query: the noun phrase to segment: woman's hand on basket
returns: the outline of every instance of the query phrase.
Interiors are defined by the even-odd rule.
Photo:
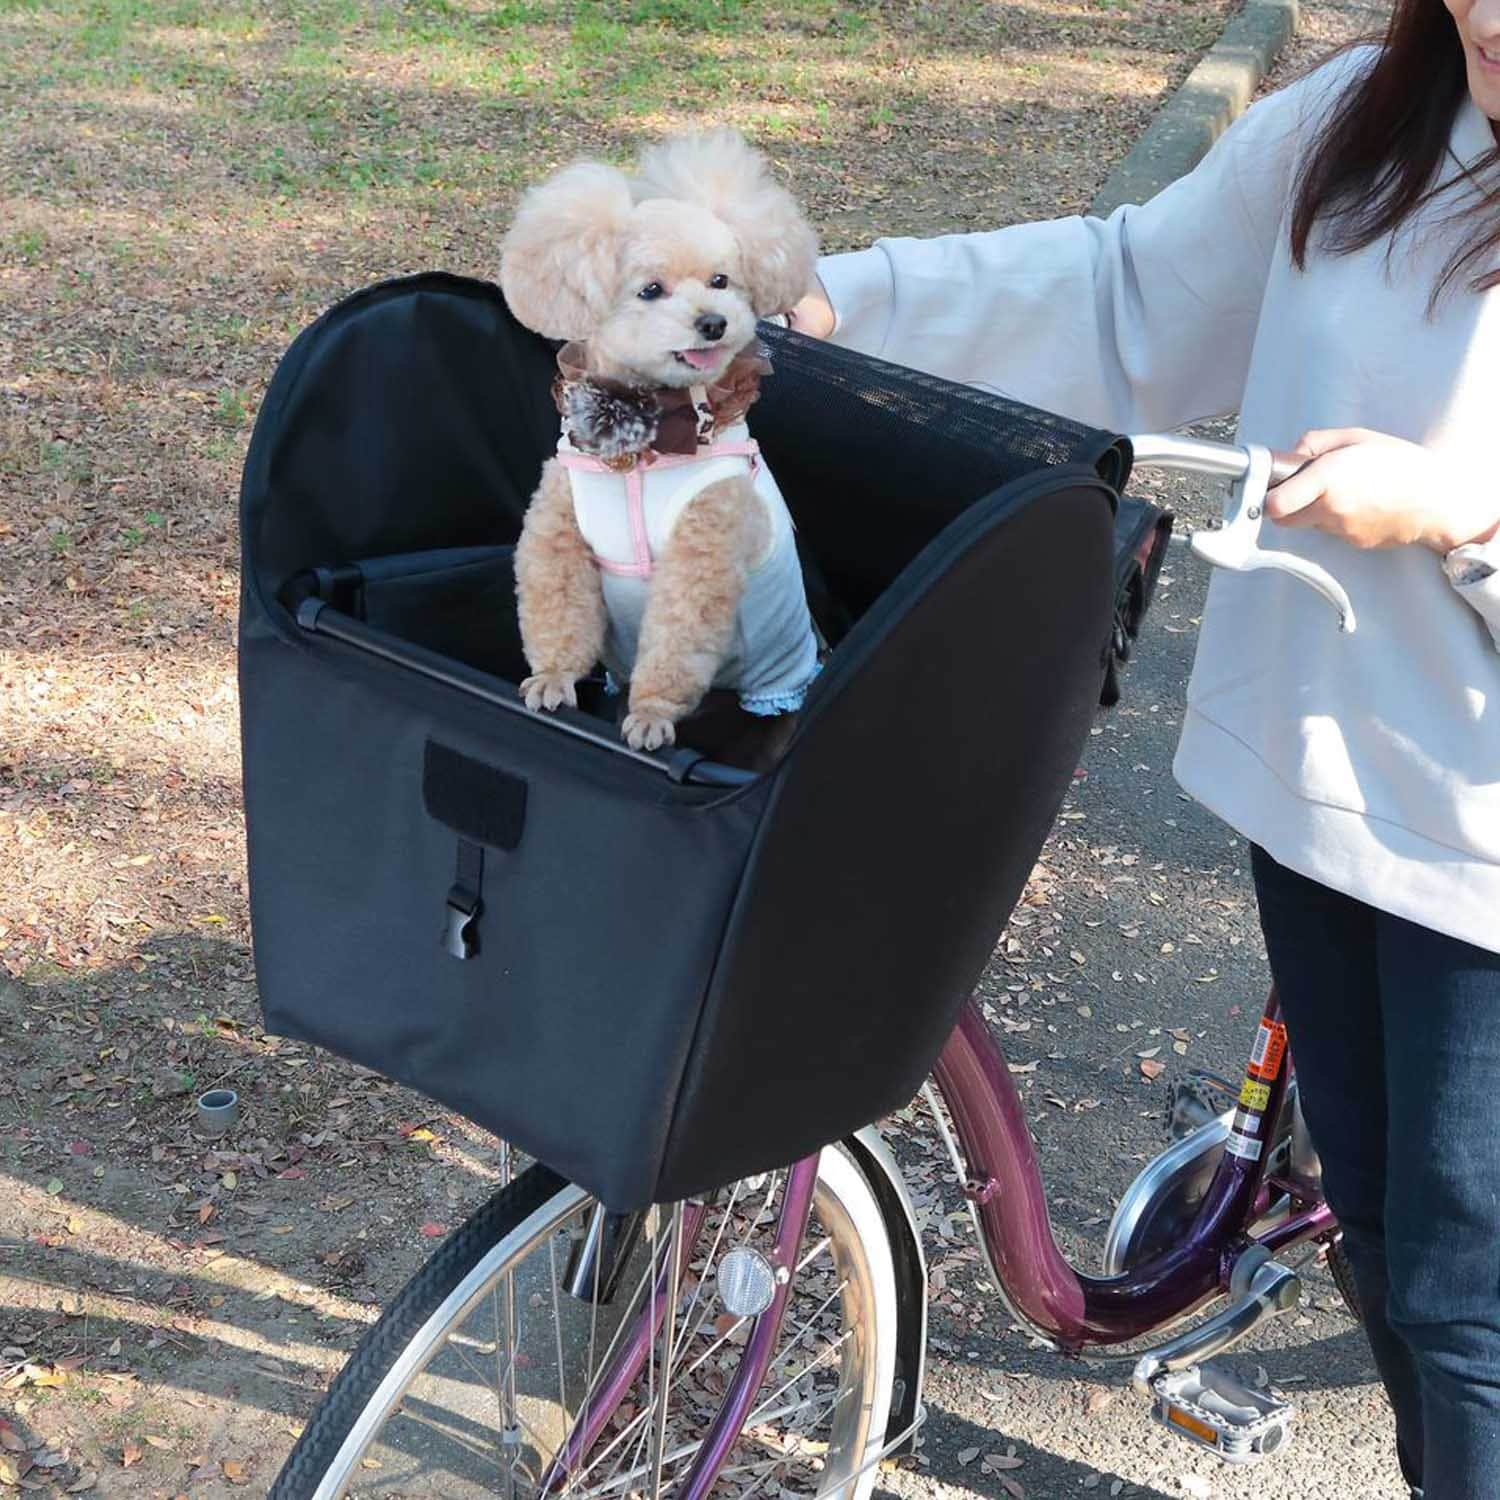
[[[1266,514],[1279,524],[1320,529],[1362,548],[1420,544],[1442,555],[1465,543],[1491,540],[1500,530],[1500,487],[1490,475],[1419,444],[1361,428],[1308,431],[1294,450],[1310,462],[1267,494]]]
[[[830,300],[820,280],[815,279],[812,287],[787,315],[789,326],[799,332],[815,338],[827,338],[833,333],[836,323],[836,317]]]

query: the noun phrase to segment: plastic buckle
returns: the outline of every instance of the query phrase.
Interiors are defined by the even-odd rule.
[[[447,896],[445,927],[441,939],[444,950],[456,959],[469,960],[479,952],[477,921],[483,909],[482,902],[465,887],[454,885]]]

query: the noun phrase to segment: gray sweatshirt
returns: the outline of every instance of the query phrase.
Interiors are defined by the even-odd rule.
[[[1320,118],[1372,53],[1347,54],[1247,111],[1194,171],[1142,207],[1123,207],[1108,219],[1073,218],[929,240],[888,239],[865,251],[823,259],[819,269],[837,314],[837,342],[1122,432],[1159,431],[1238,410],[1242,440],[1289,448],[1306,429],[1363,426],[1447,451],[1480,483],[1500,485],[1494,446],[1500,419],[1500,288],[1476,295],[1461,285],[1428,313],[1428,297],[1462,230],[1446,220],[1475,193],[1462,183],[1421,210],[1389,241],[1350,255],[1312,255],[1301,273],[1290,262],[1289,225],[1298,163]],[[1320,562],[1348,589],[1359,623],[1355,635],[1341,635],[1325,602],[1280,572],[1217,573],[1210,589],[1174,772],[1185,789],[1284,865],[1371,905],[1496,952],[1500,940],[1500,543],[1464,548],[1447,562],[1420,546],[1362,551],[1321,532],[1264,526],[1261,542]],[[1495,146],[1489,120],[1467,99],[1456,118],[1445,179]]]

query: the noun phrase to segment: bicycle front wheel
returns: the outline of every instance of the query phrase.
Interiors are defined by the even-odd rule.
[[[479,1500],[541,1500],[545,1496],[647,1500],[673,1493],[690,1472],[746,1347],[752,1320],[727,1311],[720,1299],[718,1272],[733,1250],[765,1250],[771,1239],[785,1171],[745,1181],[675,1214],[655,1210],[622,1265],[613,1300],[569,1293],[569,1267],[594,1218],[595,1201],[538,1165],[479,1208],[419,1271],[362,1340],[313,1416],[270,1492],[270,1500]],[[897,1342],[897,1309],[891,1252],[879,1206],[861,1171],[844,1152],[831,1147],[821,1155],[813,1204],[776,1352],[713,1492],[714,1496],[780,1495],[869,1500],[886,1439]],[[649,1350],[637,1369],[628,1356],[636,1346]]]

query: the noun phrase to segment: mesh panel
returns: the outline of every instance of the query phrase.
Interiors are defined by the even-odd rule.
[[[1008,483],[1044,469],[1077,464],[1096,471],[1116,492],[1129,471],[1128,446],[1123,439],[1033,408],[781,330],[766,331],[775,368],[750,416],[751,425],[792,511],[814,594],[836,602],[843,621],[832,623],[833,635],[861,615],[916,555],[969,506]]]
[[[908,465],[914,440],[924,453],[935,439],[946,450],[950,474],[964,475],[976,461],[990,488],[1040,468],[1071,464],[1091,466],[1118,492],[1129,475],[1129,443],[1115,435],[1018,402],[766,325],[761,330],[777,371],[751,421],[759,423],[767,406],[794,403],[803,409],[804,430],[849,434],[845,441],[858,448],[861,469]],[[805,411],[808,399],[816,403],[816,415]]]

